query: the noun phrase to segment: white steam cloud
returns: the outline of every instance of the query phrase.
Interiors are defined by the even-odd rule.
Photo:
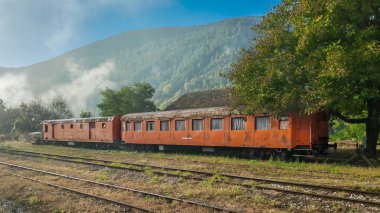
[[[27,101],[33,96],[30,91],[28,86],[26,74],[6,74],[0,77],[0,99],[2,99],[6,104],[10,106],[14,106]]]
[[[47,92],[40,94],[32,94],[31,89],[32,88],[26,74],[6,74],[0,77],[0,98],[5,102],[8,107],[13,107],[18,105],[22,102],[27,102],[36,97],[40,97],[44,100],[50,100],[58,95],[62,95],[70,105],[71,110],[77,115],[82,111],[89,110],[88,102],[94,95],[98,95],[101,90],[107,87],[111,88],[115,88],[115,83],[110,80],[110,76],[115,68],[114,62],[111,60],[107,60],[97,66],[89,69],[85,69],[75,62],[67,62],[66,67],[71,79],[69,82],[61,84],[55,85],[51,88],[46,88]]]
[[[44,98],[52,98],[58,95],[63,95],[66,99],[70,105],[72,110],[77,114],[82,111],[88,108],[87,104],[90,97],[97,93],[102,89],[106,87],[112,88],[116,85],[109,79],[111,73],[115,67],[114,63],[110,60],[108,60],[103,63],[91,69],[85,69],[81,67],[76,63],[68,62],[66,66],[71,75],[72,81],[67,83],[56,86],[41,96]]]

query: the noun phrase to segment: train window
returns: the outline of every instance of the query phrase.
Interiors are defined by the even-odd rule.
[[[175,130],[178,131],[184,131],[185,129],[185,120],[176,120],[175,123]]]
[[[80,129],[83,129],[83,123],[80,123]]]
[[[136,131],[140,131],[143,129],[141,128],[142,122],[140,121],[135,121],[134,124],[134,130]]]
[[[126,123],[125,130],[127,131],[131,131],[131,122],[127,121]]]
[[[222,130],[222,123],[223,119],[221,118],[212,118],[211,121],[210,129],[213,130]]]
[[[44,132],[48,132],[48,125],[44,125]]]
[[[260,117],[255,117],[255,130],[263,130],[270,129],[270,120],[269,116],[258,116]]]
[[[73,129],[74,127],[74,125],[72,124],[70,124],[70,128]]]
[[[106,128],[106,123],[102,123],[102,127],[103,129]]]
[[[279,119],[279,129],[283,130],[287,130],[289,125],[289,117],[287,116],[281,116]]]
[[[231,121],[231,129],[234,130],[245,130],[245,128],[246,118],[242,117],[238,117],[240,118],[232,118]]]
[[[146,124],[146,131],[154,131],[154,121],[147,121]]]
[[[160,131],[169,131],[169,121],[160,121]]]
[[[95,122],[90,122],[89,124],[89,128],[92,129],[94,129],[96,127]]]
[[[64,129],[64,124],[61,124],[61,129]]]
[[[203,130],[203,119],[193,119],[192,122],[192,130],[194,131],[198,131]]]

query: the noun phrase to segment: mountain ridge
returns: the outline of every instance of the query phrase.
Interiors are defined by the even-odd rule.
[[[254,33],[249,27],[261,21],[261,17],[244,17],[227,19],[212,23],[198,26],[166,27],[128,31],[94,42],[52,58],[26,67],[0,69],[0,84],[6,80],[10,86],[0,89],[0,98],[6,101],[11,97],[19,97],[19,101],[31,96],[39,96],[43,99],[50,98],[57,93],[66,97],[73,106],[76,112],[83,110],[97,111],[95,105],[101,101],[99,91],[105,87],[116,88],[135,82],[149,82],[156,90],[154,100],[162,108],[183,94],[190,91],[223,87],[227,84],[227,80],[220,77],[219,73],[226,72],[231,62],[235,60],[242,48],[247,48]],[[19,78],[22,85],[16,86],[16,93],[11,87],[10,80],[14,77]],[[6,95],[7,90],[10,94]]]

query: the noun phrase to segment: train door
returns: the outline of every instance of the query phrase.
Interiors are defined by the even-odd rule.
[[[54,138],[55,138],[55,124],[52,124],[51,133],[51,137]]]
[[[311,121],[310,116],[303,115],[298,117],[296,133],[296,145],[311,145],[312,140],[311,129]]]
[[[89,122],[89,139],[95,139],[95,133],[96,135],[95,128],[95,122]]]

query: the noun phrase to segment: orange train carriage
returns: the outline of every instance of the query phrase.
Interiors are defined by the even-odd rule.
[[[232,113],[224,107],[214,107],[210,108],[166,111],[157,112],[135,113],[122,116],[121,121],[122,125],[121,130],[121,136],[122,144],[131,145],[154,145],[160,150],[164,150],[172,146],[184,146],[201,147],[203,151],[208,151],[213,152],[221,148],[236,148],[247,152],[254,155],[268,156],[273,153],[279,153],[286,156],[295,152],[302,153],[311,153],[308,151],[323,152],[328,146],[328,119],[326,113],[318,113],[310,115],[302,115],[294,113],[279,118],[262,114],[258,114],[246,116],[236,113]]]
[[[50,120],[42,122],[43,141],[73,144],[79,142],[97,144],[101,143],[112,144],[121,144],[126,146],[165,150],[175,147],[180,147],[188,149],[198,148],[206,152],[215,152],[225,150],[236,150],[253,155],[258,155],[263,158],[273,154],[280,154],[286,156],[299,153],[323,152],[328,146],[328,119],[326,113],[318,113],[310,115],[304,115],[293,113],[278,118],[264,114],[246,115],[234,113],[223,107],[214,107],[210,108],[139,113],[125,114],[120,120],[118,116],[97,118]]]
[[[120,117],[116,116],[110,117],[86,118],[60,119],[62,120],[47,120],[42,122],[42,134],[44,142],[64,142],[70,145],[74,145],[75,142],[92,143],[99,143],[114,144],[120,142]]]

